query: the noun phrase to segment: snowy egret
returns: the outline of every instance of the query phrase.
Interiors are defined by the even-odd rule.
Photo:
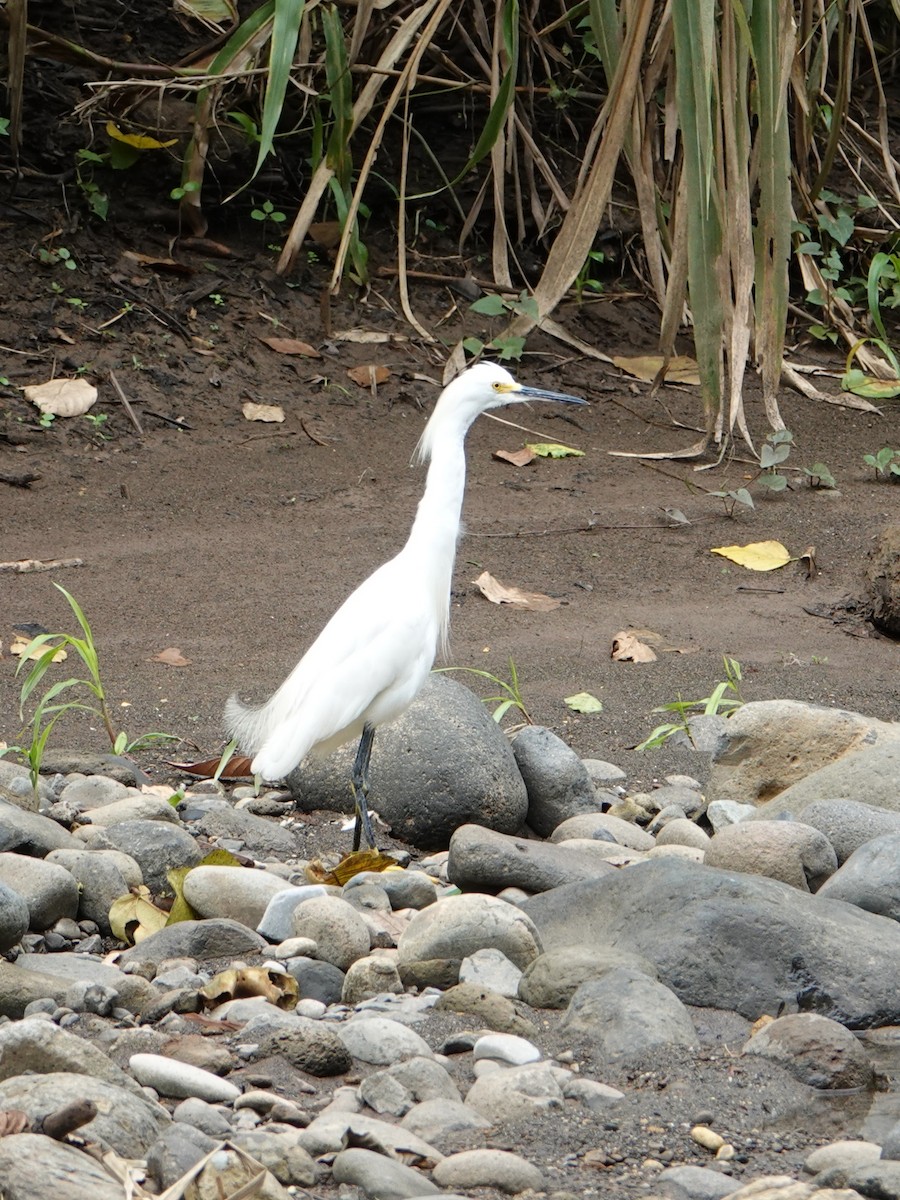
[[[361,831],[373,848],[375,840],[367,805],[369,761],[376,727],[400,716],[413,701],[432,667],[438,648],[446,649],[449,621],[450,589],[465,486],[465,435],[477,416],[485,410],[534,399],[586,404],[583,398],[521,385],[501,366],[480,363],[463,372],[444,389],[416,447],[416,462],[429,463],[425,488],[407,542],[396,556],[375,570],[341,605],[287,678],[269,700],[257,707],[246,706],[234,695],[225,707],[227,728],[245,752],[254,755],[250,769],[258,776],[273,781],[282,779],[310,754],[323,757],[349,741],[360,738],[351,780],[356,812],[354,849],[358,849]]]

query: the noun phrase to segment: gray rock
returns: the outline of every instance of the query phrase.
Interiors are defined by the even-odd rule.
[[[530,898],[521,905],[549,946],[586,948],[615,946],[645,955],[656,965],[660,979],[686,1004],[734,1010],[751,1019],[785,1009],[816,1011],[854,1029],[900,1022],[900,931],[895,924],[847,905],[803,892],[764,877],[728,873],[680,859],[659,858],[591,883],[573,884]]]
[[[309,1187],[316,1182],[316,1167],[314,1161],[298,1142],[296,1131],[280,1131],[270,1127],[235,1131],[230,1140],[243,1149],[270,1171],[280,1183],[287,1187]]]
[[[883,1160],[866,1165],[860,1166],[848,1172],[845,1186],[867,1197],[872,1197],[876,1200],[898,1200],[900,1196],[900,1162],[892,1160]]]
[[[571,839],[592,838],[597,840],[612,841],[621,846],[643,851],[652,849],[656,840],[634,823],[608,813],[595,812],[569,818],[561,823],[553,830],[550,840],[555,843]]]
[[[456,827],[474,821],[503,832],[515,832],[522,825],[527,809],[526,791],[506,737],[470,689],[442,674],[431,674],[411,707],[396,721],[379,730],[372,758],[370,804],[390,826],[395,837],[426,849],[445,848]],[[302,812],[324,808],[350,812],[352,805],[348,785],[355,748],[347,747],[323,761],[310,760],[290,776],[288,781]]]
[[[349,1070],[352,1064],[351,1054],[333,1027],[296,1015],[293,1021],[285,1024],[260,1040],[260,1056],[282,1054],[292,1065],[317,1077],[322,1078],[341,1074]]]
[[[106,828],[122,823],[134,821],[157,821],[181,826],[181,821],[174,807],[165,799],[156,795],[125,791],[126,795],[121,799],[109,802],[97,808],[85,810],[80,814],[79,825]]]
[[[437,1149],[410,1131],[363,1113],[332,1111],[321,1114],[306,1129],[299,1131],[298,1142],[314,1157],[337,1152],[344,1149],[351,1137],[356,1141],[370,1138],[385,1149],[387,1154],[399,1156],[409,1154],[438,1162],[443,1157]]]
[[[517,967],[499,950],[492,948],[487,948],[478,951],[462,960],[459,976],[461,983],[470,983],[503,996],[516,997],[523,972]]]
[[[190,958],[202,961],[220,958],[236,958],[249,954],[262,954],[267,948],[267,943],[250,929],[236,921],[214,918],[205,920],[179,923],[163,929],[123,952],[118,961],[123,966],[130,963],[157,963],[176,958]]]
[[[67,1072],[86,1075],[139,1094],[140,1089],[133,1079],[92,1043],[45,1020],[34,1017],[15,1021],[0,1027],[0,1082],[17,1075],[59,1073]]]
[[[184,881],[184,895],[193,910],[204,918],[214,917],[234,919],[251,928],[256,928],[263,917],[267,907],[273,896],[292,887],[287,881],[266,871],[237,867],[200,865],[189,872]]]
[[[439,896],[434,880],[422,871],[408,868],[402,871],[393,870],[382,872],[361,872],[354,876],[344,885],[343,894],[347,899],[355,888],[373,883],[384,889],[390,900],[392,909],[396,910],[408,908],[421,909],[435,902]]]
[[[208,1154],[218,1143],[216,1139],[208,1136],[195,1127],[181,1123],[173,1123],[162,1131],[161,1135],[148,1152],[146,1158],[148,1173],[160,1188],[167,1188],[176,1182],[193,1166]]]
[[[874,838],[858,848],[820,890],[821,894],[832,900],[842,900],[865,910],[896,921],[900,920],[900,831]]]
[[[545,952],[532,962],[523,974],[518,991],[519,998],[534,1008],[565,1008],[580,985],[589,980],[599,978],[608,971],[623,967],[638,971],[652,979],[657,977],[656,967],[647,958],[626,950],[603,946],[584,948],[575,946]]]
[[[825,798],[833,800],[850,800],[863,803],[892,812],[900,812],[900,795],[896,783],[900,767],[900,741],[885,739],[848,754],[799,781],[759,808],[756,819],[772,819],[786,814],[795,816],[811,802]]]
[[[122,1200],[123,1189],[94,1158],[75,1148],[38,1134],[22,1133],[0,1138],[0,1178],[3,1182],[5,1200],[43,1200],[48,1197],[70,1200]]]
[[[523,970],[541,953],[542,946],[530,919],[518,908],[494,897],[472,894],[446,898],[416,913],[398,941],[398,966],[405,985],[446,987],[458,983],[461,960],[480,949],[491,947],[501,950],[510,961]]]
[[[798,815],[799,820],[817,829],[827,837],[835,851],[839,865],[845,863],[853,853],[866,843],[887,834],[900,834],[900,814],[855,801],[820,799],[806,805]]]
[[[697,1045],[699,1040],[688,1011],[673,992],[660,983],[633,969],[619,967],[605,973],[602,978],[584,982],[574,993],[560,1027],[569,1034],[585,1038],[598,1054],[609,1060],[632,1060],[668,1047]]]
[[[625,1094],[617,1089],[593,1080],[573,1076],[563,1087],[563,1094],[566,1099],[575,1099],[593,1113],[605,1113],[625,1098]]]
[[[28,929],[30,917],[28,905],[25,900],[16,890],[0,882],[0,953],[7,951],[17,944]]]
[[[0,800],[0,852],[16,852],[39,858],[45,857],[51,850],[64,848],[83,849],[82,843],[56,822],[35,812],[31,812],[4,800]],[[6,761],[0,759],[0,767]]]
[[[545,1115],[551,1110],[562,1109],[564,1101],[562,1083],[570,1074],[546,1062],[492,1071],[476,1079],[465,1098],[465,1103],[499,1126],[512,1125]]]
[[[597,813],[599,806],[591,780],[579,756],[550,730],[544,727],[531,725],[519,731],[513,740],[512,749],[528,795],[527,823],[540,837],[549,837],[558,825],[568,818],[582,814]]]
[[[419,1034],[398,1022],[382,1017],[366,1017],[355,1018],[338,1026],[337,1033],[344,1046],[354,1058],[367,1063],[384,1066],[405,1059],[431,1055],[430,1047]]]
[[[89,844],[95,849],[117,849],[129,854],[139,865],[146,885],[154,894],[170,891],[166,873],[173,868],[195,866],[202,860],[202,854],[190,834],[181,826],[155,820],[126,821],[98,831]]]
[[[515,1035],[500,1033],[491,1033],[478,1038],[473,1047],[473,1058],[476,1062],[484,1060],[501,1063],[505,1066],[520,1066],[539,1061],[542,1057],[540,1049],[527,1039]]]
[[[836,855],[828,839],[818,831],[797,821],[753,820],[724,828],[711,839],[705,849],[705,861],[707,866],[766,876],[781,881],[806,892],[816,892],[837,868]]]
[[[247,810],[233,808],[227,805],[216,807],[190,822],[190,828],[208,838],[236,840],[242,842],[245,850],[256,858],[274,858],[282,861],[297,855],[298,845],[295,833],[269,819],[257,816]]]
[[[410,1091],[386,1071],[379,1071],[363,1079],[359,1087],[359,1097],[367,1106],[380,1115],[386,1114],[393,1117],[401,1117],[413,1107],[414,1100]]]
[[[123,857],[118,851],[56,850],[47,856],[45,861],[67,870],[73,878],[78,888],[78,916],[82,919],[94,921],[104,936],[110,936],[109,911],[115,900],[129,893],[131,884],[124,876],[117,860]]]
[[[396,1063],[389,1067],[385,1073],[395,1079],[408,1090],[416,1102],[423,1102],[429,1100],[460,1100],[460,1094],[456,1084],[446,1069],[428,1053],[427,1057],[417,1056]]]
[[[900,1120],[892,1126],[882,1138],[882,1157],[886,1159],[896,1160],[900,1160]]]
[[[403,986],[394,959],[373,954],[358,960],[349,967],[345,976],[341,995],[342,1003],[353,1006],[384,993],[399,994],[403,992]]]
[[[811,1152],[804,1161],[804,1170],[809,1173],[815,1175],[825,1171],[841,1170],[845,1172],[878,1161],[882,1156],[882,1148],[873,1142],[862,1140],[842,1140],[818,1147]]]
[[[451,838],[447,871],[449,881],[462,889],[494,892],[506,887],[519,887],[529,892],[540,892],[577,879],[592,879],[616,869],[591,849],[572,849],[565,841],[557,845],[503,834],[470,823],[457,829]]]
[[[752,1036],[743,1049],[744,1054],[757,1055],[777,1061],[808,1086],[825,1090],[870,1087],[874,1077],[873,1065],[861,1044],[843,1025],[824,1017],[810,1013],[798,1013],[781,1017],[768,1023]]]
[[[370,1150],[359,1148],[343,1149],[335,1158],[332,1167],[332,1177],[336,1183],[355,1186],[370,1200],[405,1200],[439,1193],[440,1189],[425,1176],[415,1169]]]
[[[152,1088],[160,1095],[179,1099],[194,1097],[213,1103],[233,1101],[240,1093],[241,1089],[229,1081],[201,1068],[160,1055],[144,1053],[131,1055],[129,1062],[132,1073],[142,1086]]]
[[[101,775],[91,775],[73,779],[64,786],[59,796],[60,800],[72,806],[81,812],[106,805],[125,798],[128,794],[128,789],[125,784],[113,778]]]
[[[402,1119],[400,1125],[444,1151],[451,1145],[458,1145],[461,1136],[479,1135],[485,1130],[491,1128],[492,1122],[472,1108],[459,1100],[443,1098],[423,1101],[410,1107]]]
[[[88,954],[55,953],[51,955],[33,954],[19,956],[15,964],[0,961],[0,1014],[15,1018],[22,1017],[29,1003],[50,997],[60,1005],[66,1004],[72,984],[81,982],[113,988],[117,993],[119,1005],[134,1013],[142,1013],[155,994],[152,984],[139,976],[130,976]]]
[[[662,815],[672,810],[689,817],[699,814],[705,806],[705,800],[698,787],[682,783],[667,783],[646,793],[636,794],[635,798],[649,811]]]
[[[714,832],[717,833],[722,829],[749,819],[755,815],[757,810],[755,805],[741,803],[731,800],[716,800],[707,805],[706,816]]]
[[[620,767],[600,759],[587,758],[582,761],[595,788],[607,788],[626,783],[627,775]]]
[[[258,933],[272,942],[282,942],[293,937],[293,911],[304,900],[336,893],[333,889],[320,884],[307,884],[289,887],[272,896],[260,921],[256,927]]]
[[[464,1151],[447,1157],[434,1168],[433,1179],[442,1187],[463,1188],[492,1187],[513,1195],[527,1190],[538,1191],[543,1189],[543,1177],[540,1170],[521,1156],[504,1150],[483,1148]]]
[[[0,882],[23,898],[28,906],[29,916],[29,929],[42,932],[64,917],[74,918],[78,910],[78,887],[72,875],[62,867],[22,854],[7,852],[0,854]]]
[[[285,965],[289,973],[297,980],[302,998],[315,1000],[327,1005],[341,1003],[343,991],[344,973],[330,963],[318,961],[307,957],[297,957],[288,960]]]
[[[175,1108],[172,1114],[173,1121],[188,1124],[198,1129],[210,1137],[220,1140],[228,1137],[231,1129],[230,1121],[220,1109],[198,1098],[190,1097],[180,1102]]]
[[[719,1200],[736,1190],[734,1180],[723,1174],[709,1168],[690,1166],[680,1166],[664,1169],[656,1179],[661,1194],[669,1200]]]
[[[665,824],[658,834],[656,840],[656,846],[685,846],[694,848],[705,852],[710,844],[710,836],[693,821],[686,819],[675,819]]]
[[[131,1090],[83,1074],[51,1072],[39,1075],[22,1075],[11,1077],[0,1083],[0,1109],[22,1109],[33,1122],[40,1122],[49,1114],[74,1101],[89,1100],[97,1104],[97,1115],[79,1130],[85,1138],[105,1141],[118,1153],[126,1157],[140,1156],[151,1146],[170,1119],[164,1108]]]
[[[824,767],[862,748],[896,742],[900,733],[898,726],[839,709],[826,708],[791,700],[772,700],[747,703],[733,713],[725,724],[725,731],[714,758],[706,792],[708,801],[727,799],[763,805]],[[844,795],[827,789],[806,792],[806,801],[823,796]],[[873,801],[863,795],[853,795],[849,798]]]
[[[344,971],[354,962],[368,954],[371,943],[368,927],[360,915],[346,900],[333,896],[321,896],[302,901],[293,911],[292,922],[294,935],[310,938],[316,942],[316,957]]]

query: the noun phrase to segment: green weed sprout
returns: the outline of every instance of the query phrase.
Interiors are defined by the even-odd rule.
[[[740,663],[736,660],[725,656],[723,660],[726,678],[717,685],[709,697],[694,701],[684,701],[679,694],[678,699],[653,709],[654,713],[676,713],[676,719],[657,726],[645,741],[635,747],[639,751],[660,748],[673,734],[682,733],[694,744],[690,729],[690,717],[696,714],[711,715],[724,714],[729,715],[744,704],[740,689],[742,674]]]
[[[489,681],[500,689],[500,694],[481,698],[485,704],[498,704],[491,715],[498,724],[510,709],[517,709],[523,718],[522,724],[533,724],[532,718],[526,709],[521,692],[517,670],[514,660],[510,656],[509,661],[510,680],[508,682],[485,670],[469,667],[454,667],[438,668],[437,673],[464,671]]]
[[[130,742],[125,731],[116,731],[100,672],[99,656],[89,622],[77,601],[61,584],[53,583],[68,603],[80,627],[81,636],[62,633],[42,633],[33,638],[23,652],[16,672],[17,677],[31,660],[35,651],[43,651],[31,665],[20,691],[20,717],[24,722],[26,705],[44,679],[59,650],[69,648],[80,658],[86,669],[86,677],[73,677],[53,683],[39,698],[30,722],[31,742],[22,751],[29,764],[32,786],[36,785],[46,745],[56,722],[67,712],[85,712],[100,718],[115,754],[124,754],[159,740],[178,740],[174,735],[158,732],[148,733]],[[81,698],[87,692],[87,700],[70,698],[60,701],[60,696],[72,694],[74,689]]]

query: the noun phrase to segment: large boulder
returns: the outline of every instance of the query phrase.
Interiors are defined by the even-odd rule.
[[[432,674],[407,712],[396,721],[377,730],[371,762],[369,804],[389,824],[394,837],[426,849],[446,848],[455,829],[471,821],[510,834],[521,828],[527,812],[528,796],[508,741],[476,696],[466,687],[444,675]],[[300,811],[323,809],[352,812],[353,804],[349,784],[356,746],[348,746],[323,760],[310,759],[287,778]]]
[[[657,858],[597,880],[567,885],[525,900],[520,906],[533,922],[544,944],[558,950],[566,946],[626,949],[645,956],[654,964],[663,983],[686,1004],[735,1011],[750,1019],[799,1010],[817,1012],[854,1029],[900,1023],[900,927],[847,904],[804,893],[781,882],[762,877],[725,872],[681,858]]]
[[[793,700],[772,700],[745,704],[724,723],[724,731],[716,750],[705,795],[708,801],[727,800],[762,805],[813,773],[863,747],[894,743],[900,752],[900,723],[883,722],[854,712],[821,707]]]

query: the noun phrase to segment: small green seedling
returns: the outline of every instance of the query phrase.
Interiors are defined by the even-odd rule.
[[[822,489],[824,490],[836,488],[836,482],[833,475],[827,466],[823,463],[819,462],[808,468],[804,468],[804,474],[808,480],[810,485],[814,489]]]
[[[38,249],[38,259],[42,264],[50,266],[55,266],[62,263],[67,270],[77,270],[77,264],[70,251],[66,247],[50,248],[42,247]]]
[[[744,704],[740,689],[742,674],[740,662],[726,656],[723,660],[726,678],[718,684],[709,697],[694,701],[684,701],[679,694],[678,699],[653,709],[654,713],[672,713],[676,715],[676,719],[657,726],[646,739],[635,748],[639,751],[659,748],[675,734],[683,734],[694,745],[690,727],[690,718],[694,715],[729,715]]]
[[[538,305],[533,296],[524,290],[516,297],[503,297],[494,293],[486,294],[470,305],[470,311],[484,316],[495,317],[504,316],[508,318],[518,315],[526,316],[536,321],[539,317]],[[519,336],[499,334],[486,343],[476,337],[468,337],[463,340],[463,347],[470,355],[477,356],[487,349],[495,351],[500,361],[520,360],[524,351],[525,339]]]
[[[55,723],[67,713],[84,712],[100,718],[115,754],[123,753],[149,741],[178,740],[173,734],[151,733],[130,742],[123,731],[116,731],[101,675],[99,657],[91,628],[79,604],[65,588],[54,582],[67,601],[80,627],[81,636],[62,633],[43,633],[32,639],[23,652],[16,673],[17,677],[29,663],[28,673],[20,690],[20,717],[24,720],[25,707],[45,677],[59,649],[72,649],[81,660],[87,673],[85,678],[74,677],[55,681],[39,698],[30,722],[31,742],[23,751],[29,764],[32,786],[36,786],[45,749]],[[62,694],[74,695],[79,698],[57,702]],[[42,651],[35,660],[32,656],[35,651]]]
[[[485,704],[498,704],[491,715],[498,724],[510,709],[517,709],[523,720],[514,728],[519,728],[524,724],[533,725],[533,721],[525,706],[521,692],[518,674],[514,660],[510,656],[509,661],[510,680],[508,682],[485,670],[468,667],[454,667],[438,668],[437,673],[464,671],[489,681],[500,689],[500,694],[481,698]]]
[[[713,491],[708,493],[709,495],[722,500],[726,516],[734,520],[737,511],[741,509],[751,509],[755,507],[752,497],[747,489],[741,488],[725,491]]]
[[[265,200],[261,206],[251,210],[251,219],[261,222],[271,222],[277,225],[283,223],[286,219],[286,214],[275,209],[273,203],[269,200]]]
[[[874,468],[876,479],[886,480],[900,478],[900,452],[886,445],[875,454],[864,454],[863,459],[864,463]]]
[[[787,486],[787,478],[777,470],[788,458],[792,450],[793,434],[787,430],[776,430],[769,434],[760,452],[760,465],[762,469],[757,481],[769,492],[776,493],[783,491]]]
[[[606,260],[602,251],[590,250],[584,264],[574,282],[574,286],[578,303],[582,304],[585,291],[598,295],[604,291],[604,285],[602,281],[592,276],[591,272],[594,264],[601,264]]]
[[[48,412],[42,412],[38,422],[41,428],[47,429],[51,428],[55,420],[55,414]]]

